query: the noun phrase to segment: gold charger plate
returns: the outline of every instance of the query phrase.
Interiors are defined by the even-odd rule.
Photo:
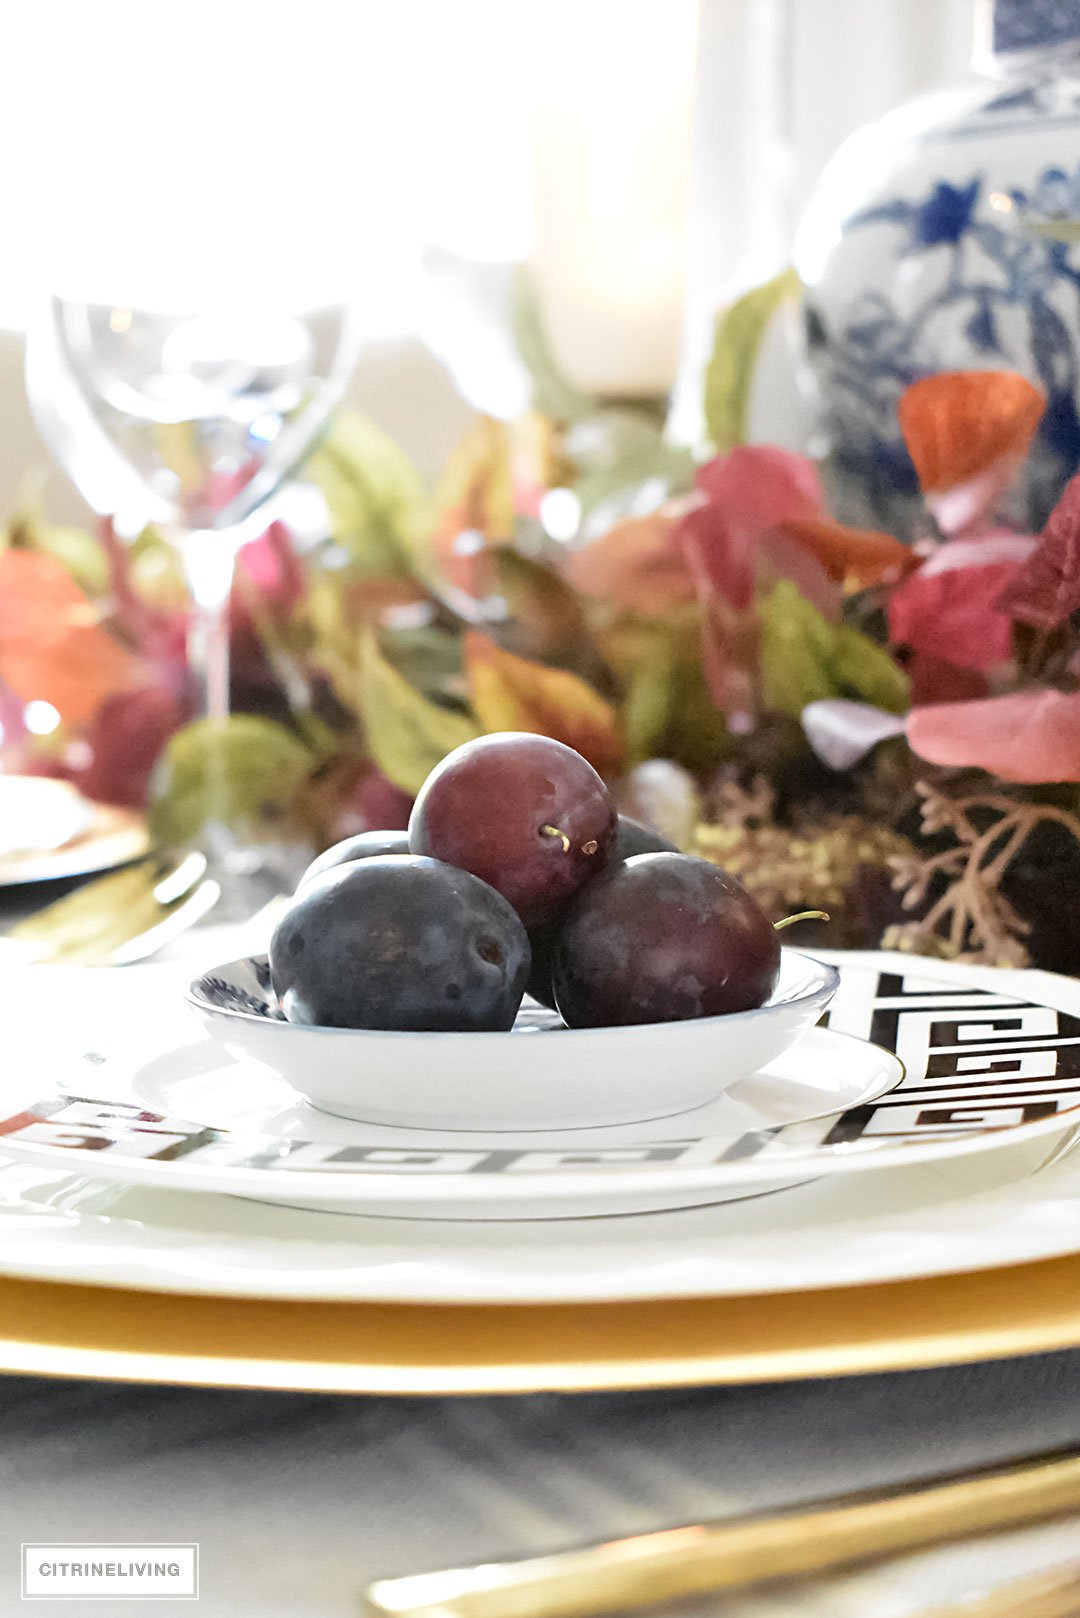
[[[10,1279],[0,1280],[0,1372],[285,1390],[415,1394],[638,1389],[781,1380],[887,1371],[1009,1357],[1080,1346],[1080,1256],[991,1271],[919,1281],[798,1294],[634,1304],[475,1307],[277,1302],[168,1295]]]

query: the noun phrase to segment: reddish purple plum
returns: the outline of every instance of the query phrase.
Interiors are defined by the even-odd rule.
[[[541,1004],[555,1010],[551,981],[554,952],[558,939],[561,917],[529,930],[532,964],[526,992]],[[622,864],[629,858],[647,853],[678,852],[676,846],[654,829],[624,815],[619,815],[615,839],[607,863],[607,870]]]
[[[736,879],[708,861],[672,852],[638,855],[598,876],[573,904],[560,931],[553,962],[552,983],[557,1009],[569,1027],[594,1027],[674,1021],[746,1011],[765,1004],[774,989],[781,961],[779,936],[755,900]]]
[[[578,752],[552,739],[532,733],[496,733],[465,744],[447,756],[428,777],[417,798],[408,826],[411,852],[433,858],[472,873],[502,893],[528,927],[551,920],[579,888],[605,866],[616,833],[616,809],[601,778]]]

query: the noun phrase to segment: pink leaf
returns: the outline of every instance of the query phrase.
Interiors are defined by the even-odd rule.
[[[812,521],[825,515],[824,497],[817,468],[807,457],[774,446],[744,445],[701,465],[694,481],[710,502],[739,515],[745,525],[760,531],[787,521]]]
[[[1080,781],[1080,693],[1064,693],[1045,689],[974,701],[916,707],[907,718],[907,737],[912,750],[922,759],[944,766],[981,768],[1006,780],[1030,784]]]
[[[758,553],[764,539],[788,522],[813,521],[824,515],[822,490],[815,465],[806,458],[772,446],[741,446],[699,468],[695,482],[702,498],[682,519],[674,534],[703,597],[716,592],[741,611],[752,603]]]

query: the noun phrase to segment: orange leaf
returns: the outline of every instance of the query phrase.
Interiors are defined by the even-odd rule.
[[[941,373],[910,385],[903,394],[897,407],[901,427],[927,503],[947,533],[955,533],[989,511],[1009,484],[1027,453],[1047,403],[1044,394],[1025,378],[1014,372],[965,371]]]
[[[512,539],[514,530],[514,502],[511,434],[505,423],[479,415],[452,453],[444,468],[435,497],[437,516],[430,544],[439,575],[454,588],[475,599],[490,593],[494,577],[485,551],[491,543]]]
[[[890,535],[876,531],[854,528],[824,519],[788,521],[781,525],[781,532],[812,554],[834,580],[841,582],[850,581],[858,588],[870,586],[910,569],[918,560],[910,548]]]
[[[51,703],[68,725],[78,725],[89,719],[107,696],[138,683],[138,661],[101,626],[96,608],[59,562],[49,556],[11,548],[0,554],[0,675],[22,701],[41,700]]]
[[[550,736],[578,750],[602,774],[611,774],[621,762],[622,746],[616,713],[609,703],[575,674],[517,657],[477,631],[468,631],[465,644],[465,659],[472,709],[486,731],[517,730]]]
[[[681,550],[672,537],[678,518],[663,511],[646,516],[622,520],[601,536],[568,556],[564,572],[573,586],[583,593],[603,600],[619,610],[663,617],[674,607],[695,599],[694,583]]]

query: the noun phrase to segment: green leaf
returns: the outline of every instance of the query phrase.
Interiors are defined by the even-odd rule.
[[[268,719],[251,715],[234,715],[224,721],[199,720],[174,734],[156,770],[151,785],[151,831],[156,843],[175,848],[194,841],[205,823],[218,823],[241,835],[256,837],[278,826],[290,813],[315,761],[300,741],[284,727]]]
[[[577,387],[565,374],[553,351],[535,284],[526,269],[520,269],[513,281],[511,314],[512,332],[520,357],[533,381],[533,409],[556,420],[569,423],[587,418],[599,408],[597,400]]]
[[[381,644],[383,653],[394,667],[413,688],[436,703],[464,707],[467,702],[467,684],[465,674],[463,641],[460,634],[435,624],[427,624],[412,628],[383,631]]]
[[[427,503],[420,478],[404,450],[365,418],[348,410],[339,413],[326,437],[307,463],[306,472],[321,489],[328,506],[332,535],[364,572],[372,574],[412,574],[422,565],[428,522]]]
[[[699,623],[682,614],[674,623],[649,624],[649,642],[636,659],[628,682],[622,717],[627,767],[632,767],[651,758],[669,758],[699,776],[709,776],[732,750],[725,717],[712,699],[701,664]]]
[[[876,706],[898,714],[906,713],[911,703],[910,681],[888,651],[854,628],[843,624],[837,631],[833,670],[844,694],[852,694]]]
[[[799,295],[800,285],[796,272],[790,268],[735,300],[720,316],[717,322],[713,352],[706,371],[704,409],[706,426],[710,440],[721,454],[746,441],[749,405],[755,365],[764,336],[772,320],[784,302]]]
[[[567,453],[578,471],[572,487],[580,503],[583,517],[593,515],[599,531],[599,511],[611,504],[604,527],[628,514],[631,509],[618,501],[619,494],[639,489],[645,482],[661,485],[655,505],[663,495],[687,491],[693,486],[694,460],[689,449],[666,442],[662,423],[630,410],[608,410],[579,425],[567,436]]]
[[[765,709],[798,717],[810,702],[842,696],[865,701],[903,713],[909,705],[908,681],[887,651],[850,626],[830,624],[788,579],[779,580],[760,604],[762,701]]]
[[[473,720],[465,714],[433,703],[416,690],[382,653],[373,634],[368,634],[363,642],[360,667],[360,710],[363,716],[371,755],[387,778],[404,792],[416,794],[434,766],[450,751],[481,733]]]
[[[34,550],[59,562],[83,590],[94,599],[104,594],[108,585],[108,564],[103,547],[93,533],[75,526],[54,524],[45,520],[39,500],[33,496],[25,496],[0,539],[0,550],[7,545]]]

